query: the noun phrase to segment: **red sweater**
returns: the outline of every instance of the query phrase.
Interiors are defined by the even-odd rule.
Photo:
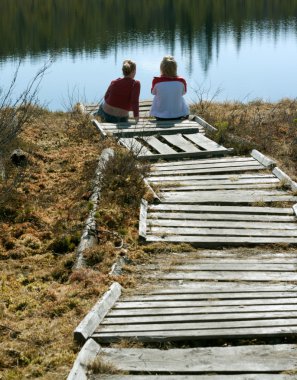
[[[110,86],[108,88],[104,97],[106,103],[111,106],[123,109],[129,111],[133,111],[134,117],[139,117],[139,102],[140,86],[140,82],[128,77],[119,78],[111,82]]]

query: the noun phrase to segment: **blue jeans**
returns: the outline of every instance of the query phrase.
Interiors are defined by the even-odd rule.
[[[128,122],[128,117],[119,117],[111,115],[107,113],[103,110],[102,104],[101,104],[98,110],[95,114],[96,115],[100,116],[103,120],[104,121],[108,123],[113,123]]]

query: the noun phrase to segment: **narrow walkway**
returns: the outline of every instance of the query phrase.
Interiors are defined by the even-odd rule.
[[[134,294],[126,294],[116,282],[75,331],[76,340],[86,341],[68,379],[117,379],[280,380],[297,379],[297,347],[295,340],[297,330],[297,251],[281,248],[297,244],[296,193],[297,186],[269,159],[256,151],[246,157],[231,157],[231,151],[217,144],[205,136],[205,129],[213,128],[197,116],[190,121],[160,124],[146,119],[138,125],[107,125],[95,123],[102,136],[112,133],[121,144],[133,150],[141,158],[166,161],[154,164],[147,180],[158,189],[160,203],[148,205],[146,201],[141,202],[140,235],[145,242],[190,243],[194,249],[190,252],[177,251],[153,256],[149,265],[134,268],[144,286]],[[149,102],[143,102],[143,116],[147,113]],[[107,374],[101,374],[104,365]],[[195,246],[204,248],[195,251]],[[114,342],[121,342],[116,348]],[[101,373],[94,373],[100,368]]]

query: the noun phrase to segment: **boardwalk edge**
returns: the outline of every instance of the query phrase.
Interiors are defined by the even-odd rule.
[[[146,238],[146,228],[147,214],[148,202],[144,199],[141,200],[140,208],[139,227],[139,237],[145,240]]]
[[[290,178],[287,174],[283,172],[280,168],[277,167],[276,166],[272,172],[272,174],[273,174],[282,181],[283,181],[290,186],[291,190],[295,192],[296,190],[297,192],[297,183]]]
[[[80,323],[74,331],[74,340],[80,343],[85,342],[95,330],[109,311],[113,306],[120,296],[122,287],[119,283],[116,282],[112,284],[110,288],[103,296],[93,307],[85,317]]]
[[[92,119],[92,122],[93,124],[99,132],[103,138],[106,138],[107,136],[107,134],[101,126],[100,124],[96,119]]]
[[[255,149],[251,151],[251,156],[259,162],[264,166],[269,168],[273,168],[276,166],[276,162],[266,156],[257,150]]]
[[[80,268],[84,266],[84,259],[83,254],[85,250],[90,248],[94,246],[97,242],[96,233],[96,226],[95,215],[99,198],[100,198],[100,181],[102,170],[104,166],[111,156],[113,156],[114,152],[112,149],[108,148],[104,149],[99,158],[94,181],[94,185],[93,192],[89,200],[92,204],[92,208],[86,221],[85,226],[76,253],[77,257],[74,269]]]
[[[193,115],[192,117],[191,115],[191,120],[193,120],[195,121],[203,127],[210,132],[217,132],[217,128],[214,127],[208,123],[203,119],[197,115]]]
[[[101,346],[92,339],[89,339],[84,345],[78,355],[69,374],[67,378],[67,380],[88,380],[86,368],[91,361],[94,360],[99,353],[101,349]]]

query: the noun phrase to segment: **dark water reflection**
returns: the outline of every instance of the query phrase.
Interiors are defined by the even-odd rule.
[[[45,56],[54,55],[58,58],[67,55],[75,58],[83,54],[91,58],[99,53],[101,58],[116,57],[119,49],[132,51],[137,48],[149,51],[151,46],[160,46],[164,52],[176,52],[179,48],[182,55],[187,55],[189,75],[193,72],[198,60],[203,73],[207,73],[212,62],[219,60],[221,51],[227,38],[232,38],[232,42],[239,52],[246,39],[252,41],[256,38],[272,38],[275,42],[287,35],[297,37],[297,0],[98,0],[0,0],[0,59],[3,64],[9,59],[15,59],[27,57],[38,59]]]

